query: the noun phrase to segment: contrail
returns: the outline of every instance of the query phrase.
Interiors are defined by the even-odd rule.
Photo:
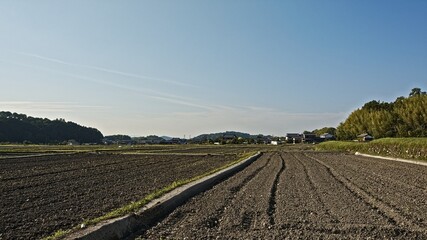
[[[37,66],[9,61],[1,59],[0,58],[0,62],[3,62],[20,66],[37,70],[40,70],[55,73],[74,78],[87,81],[94,82],[94,83],[106,85],[134,92],[141,93],[146,97],[180,105],[195,107],[211,111],[217,109],[216,107],[205,105],[198,104],[192,103],[197,100],[195,100],[169,94],[164,93],[150,89],[144,89],[134,88],[124,85],[106,81],[84,76],[80,75],[73,74],[65,72]]]
[[[156,81],[187,87],[199,88],[199,86],[187,83],[184,83],[176,81],[158,78],[130,73],[99,67],[95,66],[78,64],[64,61],[57,59],[43,56],[35,54],[23,52],[13,52],[16,54],[27,56],[39,59],[46,61],[52,62],[65,65],[78,67],[95,70],[103,72],[110,73],[127,77],[147,80]]]

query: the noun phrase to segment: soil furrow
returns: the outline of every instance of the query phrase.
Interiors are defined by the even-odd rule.
[[[334,178],[345,186],[349,190],[354,194],[358,196],[364,201],[368,204],[372,206],[373,209],[377,209],[385,216],[389,219],[390,223],[396,226],[403,226],[408,227],[412,230],[416,231],[421,232],[425,231],[425,229],[403,216],[399,211],[378,199],[364,190],[360,188],[354,184],[348,179],[342,176],[336,172],[336,170],[326,164],[322,161],[314,157],[310,156],[306,154],[306,156],[314,160],[322,165],[327,168],[329,172]]]
[[[427,217],[427,200],[425,197],[425,191],[410,184],[408,179],[417,179],[417,176],[411,173],[410,169],[401,169],[397,172],[393,171],[394,168],[384,168],[384,165],[376,164],[382,160],[373,159],[373,161],[367,163],[365,158],[361,161],[358,159],[352,158],[344,163],[337,158],[338,155],[330,155],[329,159],[319,155],[322,160],[330,165],[338,172],[359,188],[362,189],[380,201],[388,205],[405,218],[415,223],[421,227],[427,228],[427,223],[425,220]],[[422,171],[423,167],[412,165],[414,167]]]
[[[261,166],[254,171],[249,175],[244,178],[242,182],[235,186],[229,188],[229,193],[222,203],[223,203],[220,207],[215,210],[213,215],[210,216],[206,221],[206,225],[210,228],[216,228],[220,227],[220,223],[223,222],[223,217],[225,210],[230,207],[229,206],[233,204],[233,200],[235,202],[236,194],[251,181],[269,164],[271,160],[271,156],[268,156],[267,160],[264,165]]]
[[[269,221],[270,225],[276,225],[274,215],[276,212],[276,208],[277,200],[276,202],[277,189],[279,184],[279,180],[286,167],[285,162],[282,156],[280,155],[279,154],[281,161],[281,165],[280,169],[277,173],[273,183],[272,187],[270,191],[269,205],[268,208],[267,213],[269,217]]]
[[[409,187],[414,187],[427,192],[427,187],[424,185],[427,180],[427,169],[425,166],[423,170],[423,168],[412,164],[408,164],[387,160],[375,159],[364,157],[352,155],[347,155],[346,157],[347,161],[351,161],[352,164],[347,164],[346,166],[359,172],[363,172],[371,175],[375,175],[382,178],[387,182],[391,181],[397,184],[405,185]],[[414,166],[412,168],[404,165]],[[393,165],[394,162],[397,165]]]
[[[261,224],[260,216],[264,214],[266,216],[266,211],[261,209],[267,209],[267,193],[254,193],[255,188],[262,191],[263,187],[258,180],[267,173],[271,172],[279,162],[277,158],[268,153],[262,156],[248,167],[235,175],[215,186],[211,189],[193,198],[183,206],[179,207],[169,216],[158,225],[143,234],[140,238],[152,239],[167,238],[171,237],[180,239],[192,236],[191,239],[209,238],[217,235],[218,232],[222,232],[253,229],[254,226]],[[253,207],[249,207],[256,203],[259,195],[265,196],[265,208]],[[264,225],[268,225],[267,217],[265,217]],[[237,206],[243,207],[240,210]],[[246,196],[246,200],[241,201]],[[270,188],[264,188],[266,191]],[[270,182],[270,187],[273,181]],[[185,231],[181,230],[188,229]]]
[[[331,213],[331,212],[329,208],[326,206],[325,202],[322,198],[320,193],[319,190],[321,187],[318,183],[316,184],[314,179],[313,174],[308,168],[306,163],[296,156],[296,154],[293,154],[293,156],[303,167],[305,176],[306,176],[308,181],[310,185],[310,191],[316,194],[312,197],[314,197],[315,201],[317,201],[320,206],[320,209],[324,209],[324,213],[329,219],[330,217],[330,221],[335,223],[340,221]]]
[[[222,231],[234,231],[237,229],[245,230],[268,226],[270,218],[267,211],[271,194],[271,189],[274,184],[274,181],[282,166],[282,162],[280,157],[278,154],[274,154],[266,167],[249,182],[237,193],[230,206],[224,212],[219,229]]]

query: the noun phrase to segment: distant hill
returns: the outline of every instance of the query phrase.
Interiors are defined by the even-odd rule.
[[[254,139],[258,138],[259,135],[253,135],[246,133],[239,132],[233,131],[225,131],[227,132],[212,133],[206,134],[202,134],[191,139],[196,142],[201,142],[209,140],[215,141],[221,138],[225,135],[234,135],[238,138],[250,139]]]
[[[130,136],[126,135],[117,134],[115,135],[104,136],[104,140],[107,141],[117,142],[120,141],[130,141],[133,139]]]
[[[36,143],[61,143],[70,140],[74,140],[80,143],[100,143],[103,137],[102,133],[95,128],[85,127],[73,122],[67,122],[63,119],[50,120],[46,118],[36,118],[22,114],[1,111],[0,114],[0,142],[23,143],[23,142]]]
[[[167,141],[168,141],[174,138],[167,136],[162,136],[160,137]]]

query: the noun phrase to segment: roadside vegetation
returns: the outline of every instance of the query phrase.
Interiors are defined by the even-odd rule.
[[[368,142],[334,141],[324,142],[316,146],[316,150],[327,151],[336,151],[359,152],[369,154],[399,158],[407,159],[422,160],[427,160],[427,138],[383,138]]]
[[[336,130],[336,138],[341,141],[324,142],[316,146],[316,150],[359,152],[369,154],[407,159],[423,160],[427,160],[427,93],[419,88],[413,88],[408,97],[399,97],[393,102],[370,101],[351,113],[346,120],[339,125]],[[355,140],[357,136],[368,135],[372,136],[376,140],[368,142],[360,142]]]

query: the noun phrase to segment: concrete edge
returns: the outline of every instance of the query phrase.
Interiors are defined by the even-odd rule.
[[[401,162],[413,164],[425,166],[427,166],[427,162],[418,161],[414,160],[409,160],[397,158],[390,157],[386,157],[373,155],[365,154],[357,152],[356,151],[355,155],[361,156],[374,158],[388,160]]]
[[[205,177],[177,188],[157,199],[155,199],[149,203],[137,212],[125,216],[104,221],[95,225],[70,234],[63,239],[71,239],[94,240],[101,239],[108,240],[125,239],[144,227],[151,226],[157,221],[170,213],[177,207],[181,205],[194,196],[210,188],[222,180],[242,170],[256,160],[263,153],[259,152],[238,163],[227,168]]]

